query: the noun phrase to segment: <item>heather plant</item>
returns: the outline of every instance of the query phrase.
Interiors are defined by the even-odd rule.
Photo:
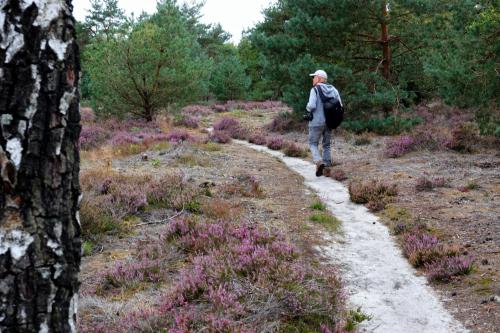
[[[212,105],[212,109],[217,112],[230,112],[236,110],[242,110],[246,111],[257,110],[270,110],[279,111],[277,110],[285,111],[289,111],[288,107],[280,101],[272,101],[270,100],[261,102],[253,101],[234,101],[230,100],[223,104],[216,104]]]
[[[289,142],[284,144],[285,147],[284,150],[285,155],[291,157],[307,157],[308,155],[308,150],[300,146],[296,143],[292,142]]]
[[[330,177],[338,181],[343,181],[347,179],[347,177],[345,173],[342,169],[337,169],[331,170],[330,168]]]
[[[394,184],[386,184],[381,181],[371,180],[367,181],[351,181],[348,187],[351,201],[361,204],[367,204],[367,206],[370,210],[375,211],[385,208],[386,204],[390,202],[391,198],[397,195],[397,186]]]
[[[423,176],[419,178],[418,178],[416,182],[415,189],[420,192],[421,191],[430,191],[435,188],[441,187],[445,187],[447,185],[447,181],[443,178],[442,177],[429,179],[427,177]]]
[[[477,143],[479,136],[479,130],[478,125],[472,122],[468,122],[457,125],[452,131],[452,136],[451,140],[447,143],[447,147],[453,150],[465,153],[472,152],[473,148]]]
[[[192,136],[185,130],[179,129],[175,129],[168,133],[168,134],[166,138],[167,141],[174,143],[181,143],[192,139]]]
[[[456,256],[450,256],[439,259],[425,265],[426,271],[427,276],[429,280],[433,281],[437,281],[446,282],[451,280],[455,276],[464,275],[468,274],[472,271],[474,259],[472,256],[454,255]]]
[[[306,261],[300,259],[298,249],[286,241],[281,234],[270,232],[248,224],[236,224],[221,221],[217,223],[198,223],[179,221],[170,226],[168,233],[173,241],[185,251],[194,255],[189,266],[182,270],[170,293],[165,296],[160,312],[169,317],[182,314],[188,320],[183,322],[183,329],[193,329],[204,326],[214,329],[221,325],[230,331],[261,331],[266,324],[283,320],[287,322],[311,316],[319,317],[316,329],[322,324],[335,325],[334,314],[338,312],[340,304],[338,291],[339,285],[333,272],[321,271],[325,267],[311,265]],[[240,318],[251,318],[258,311],[259,321],[252,320],[246,324]],[[204,312],[195,311],[190,304],[204,304]],[[271,307],[279,307],[281,311],[275,312],[262,305],[266,303]],[[173,321],[169,329],[176,329],[180,327]]]
[[[416,227],[403,235],[403,252],[413,266],[418,267],[422,267],[429,263],[430,263],[442,258],[456,255],[458,251],[455,247],[446,246],[440,243],[437,237],[417,228]]]
[[[237,119],[230,117],[223,117],[215,123],[213,127],[215,131],[216,130],[223,131],[233,129],[239,127],[240,125],[239,121]]]
[[[212,114],[213,112],[211,108],[207,106],[203,105],[190,105],[183,107],[181,110],[181,114],[188,116],[194,117],[205,116]]]
[[[285,133],[297,128],[297,122],[293,119],[291,115],[287,113],[280,113],[280,114],[273,118],[273,120],[263,128],[267,129],[265,130],[272,132]]]
[[[281,150],[284,146],[284,142],[283,138],[279,136],[274,136],[276,137],[269,137],[267,141],[267,147],[273,150]]]
[[[231,142],[231,138],[229,134],[225,131],[221,130],[214,130],[209,136],[209,140],[215,143],[224,144]]]
[[[267,139],[265,135],[258,133],[251,136],[250,135],[249,142],[258,145],[266,145],[267,141]]]
[[[109,137],[109,132],[99,124],[90,123],[92,124],[84,124],[81,131],[80,136],[79,142],[81,150],[88,150],[96,148],[104,143]]]
[[[84,197],[80,214],[83,232],[85,236],[112,232],[119,233],[127,230],[127,220],[132,216],[144,211],[151,206],[170,208],[181,210],[197,196],[197,191],[188,186],[180,174],[164,174],[157,177],[139,174],[121,174],[112,170],[82,172],[81,179],[82,189],[84,193]]]
[[[368,145],[371,143],[371,139],[367,132],[364,132],[354,138],[354,145],[359,146],[364,145]]]
[[[174,123],[174,125],[179,126],[195,129],[199,127],[199,118],[189,115],[181,115],[179,119]]]
[[[391,158],[395,158],[400,157],[414,150],[415,150],[415,140],[410,136],[405,135],[403,136],[399,136],[395,138],[388,139],[385,144],[385,156]]]
[[[223,191],[227,194],[232,196],[235,195],[240,195],[245,197],[264,198],[265,194],[259,182],[256,177],[248,174],[242,174],[237,176],[235,180],[225,185]]]
[[[95,114],[92,108],[88,107],[81,107],[80,110],[80,119],[83,124],[88,124],[94,122],[96,117],[95,118]]]

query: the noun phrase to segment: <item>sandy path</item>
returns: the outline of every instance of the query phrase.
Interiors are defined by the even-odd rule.
[[[341,235],[336,235],[329,245],[321,248],[322,252],[336,263],[341,265],[343,275],[349,294],[349,304],[354,307],[361,307],[364,312],[372,316],[372,320],[362,323],[361,332],[422,333],[468,332],[467,330],[446,311],[439,299],[424,277],[419,277],[403,256],[385,226],[363,206],[350,203],[347,189],[340,183],[330,178],[315,176],[313,163],[296,158],[285,157],[283,153],[235,139],[235,142],[279,158],[292,170],[304,177],[306,185],[315,191],[333,214],[343,222]],[[328,239],[332,236],[324,235]]]

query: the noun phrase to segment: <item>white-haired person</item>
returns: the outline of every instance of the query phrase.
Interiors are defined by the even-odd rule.
[[[316,72],[311,74],[313,82],[312,83],[313,87],[310,92],[309,100],[306,107],[306,113],[303,118],[309,121],[309,145],[313,160],[316,165],[316,176],[322,176],[325,168],[332,166],[331,145],[332,135],[332,131],[326,124],[322,101],[319,93],[316,89],[321,89],[321,91],[325,97],[336,97],[340,102],[340,96],[336,88],[332,85],[327,83],[328,76],[324,70],[317,70]],[[321,156],[319,149],[319,144],[321,138],[323,153]]]

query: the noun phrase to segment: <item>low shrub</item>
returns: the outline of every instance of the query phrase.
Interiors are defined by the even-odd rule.
[[[219,130],[214,130],[209,136],[209,140],[216,143],[225,144],[231,142],[231,138],[229,134],[225,131]]]
[[[308,155],[308,150],[295,143],[291,142],[293,143],[285,143],[284,146],[285,146],[284,151],[285,155],[291,157],[307,157]]]
[[[282,137],[269,137],[267,141],[267,147],[273,150],[281,150],[284,146],[284,141]]]
[[[359,135],[354,138],[354,145],[359,146],[364,145],[368,145],[371,143],[371,139],[369,135],[366,132]]]
[[[232,129],[236,128],[240,126],[240,122],[236,119],[231,117],[224,117],[219,120],[213,125],[214,130],[223,131]]]
[[[445,187],[447,185],[447,181],[443,178],[437,178],[429,179],[424,176],[419,178],[418,178],[416,182],[415,189],[418,191],[430,191],[435,188],[441,187]]]
[[[242,174],[237,176],[235,180],[225,185],[223,191],[231,196],[236,195],[241,195],[245,197],[264,198],[265,194],[259,182],[256,177],[251,175],[246,174]]]
[[[334,179],[338,181],[343,181],[347,179],[348,178],[345,172],[341,169],[333,169],[335,170],[330,169],[330,174],[329,176]]]
[[[452,131],[452,137],[450,141],[445,145],[449,148],[453,150],[465,153],[472,152],[474,147],[477,143],[479,138],[479,129],[476,123],[471,122],[467,122],[457,125]]]
[[[390,116],[386,118],[372,118],[365,120],[347,120],[342,123],[342,128],[360,134],[364,132],[373,132],[380,135],[396,135],[401,133],[410,131],[415,126],[422,123],[423,119],[419,117],[408,117]]]
[[[430,263],[442,258],[457,255],[458,249],[441,244],[436,236],[430,234],[417,228],[415,228],[404,234],[403,239],[403,252],[413,266],[418,267],[422,267]]]
[[[456,256],[450,256],[439,259],[425,265],[426,271],[427,276],[429,280],[434,281],[448,282],[455,276],[464,275],[468,274],[472,271],[473,265],[474,260],[472,256],[454,255]]]
[[[126,222],[130,217],[146,210],[149,206],[153,206],[177,209],[182,209],[197,196],[198,192],[186,183],[180,174],[165,174],[154,177],[150,175],[134,174],[121,174],[112,170],[106,169],[82,172],[81,177],[82,190],[85,194],[82,203],[80,214],[83,235],[87,237],[107,233],[121,233],[127,230],[128,226]]]
[[[167,277],[172,281],[165,271],[166,265],[157,264],[171,257],[172,245],[184,254],[185,262],[161,300],[160,305],[149,310],[138,310],[132,313],[125,313],[120,320],[89,324],[80,327],[82,331],[103,332],[137,332],[145,328],[149,331],[189,332],[204,329],[213,332],[261,332],[282,323],[291,327],[303,327],[305,331],[317,331],[331,327],[340,326],[344,301],[337,273],[328,267],[303,256],[299,249],[286,240],[282,234],[250,224],[221,221],[213,223],[191,219],[180,219],[170,222],[160,240],[149,245],[154,251],[144,251],[146,257],[139,256],[138,263],[129,263],[110,272],[112,279],[105,280],[109,289],[130,287],[127,275],[132,282],[155,283]]]
[[[416,149],[415,141],[413,137],[405,135],[406,136],[401,136],[394,138],[386,140],[385,147],[385,153],[384,151],[385,156],[391,158],[395,158],[400,157]]]
[[[173,143],[181,143],[188,140],[192,139],[191,135],[185,130],[181,129],[174,129],[167,134],[166,140]]]
[[[249,142],[258,145],[266,145],[267,141],[267,139],[265,135],[261,134],[255,134],[251,136],[250,135]]]
[[[390,202],[391,198],[397,195],[397,186],[394,184],[386,184],[380,181],[372,180],[368,181],[352,181],[348,187],[351,200],[355,203],[366,204],[369,209],[373,211],[377,211],[385,208],[385,205]]]
[[[199,128],[199,118],[189,115],[182,115],[174,124],[177,126],[181,126],[194,129]]]
[[[82,128],[80,135],[79,142],[80,148],[83,150],[88,150],[96,148],[103,144],[110,136],[109,132],[105,128],[98,124],[85,124]]]
[[[211,107],[203,105],[190,105],[183,107],[181,110],[181,114],[188,116],[192,116],[196,117],[201,116],[205,116],[213,113]]]
[[[273,118],[273,120],[268,124],[263,127],[268,131],[273,132],[284,133],[288,132],[296,128],[297,127],[296,122],[292,117],[290,114],[288,114],[282,113]]]

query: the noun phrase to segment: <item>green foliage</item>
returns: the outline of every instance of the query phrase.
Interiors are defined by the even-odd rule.
[[[311,204],[310,208],[314,210],[325,211],[326,209],[326,205],[320,201],[316,201],[312,204]]]
[[[337,230],[341,223],[342,222],[332,215],[326,212],[316,212],[318,213],[314,213],[309,217],[310,221],[315,222],[322,225],[326,228],[333,231]]]
[[[277,93],[299,113],[303,111],[311,85],[308,74],[318,68],[324,69],[330,76],[330,82],[338,88],[347,107],[349,119],[360,120],[365,119],[374,112],[384,111],[386,118],[392,111],[429,97],[442,96],[449,103],[460,106],[498,105],[499,82],[497,73],[500,53],[498,40],[499,12],[493,1],[481,1],[482,7],[475,7],[476,2],[456,0],[437,3],[431,0],[390,2],[388,16],[384,17],[382,9],[387,1],[362,1],[344,0],[334,1],[280,0],[264,11],[265,19],[252,30],[248,38],[257,52],[251,59],[258,64],[256,73],[262,75],[269,86],[278,89]],[[387,23],[390,39],[389,43],[391,58],[389,78],[383,77],[382,70],[384,66],[381,36],[381,23]],[[482,127],[491,133],[497,128],[489,124]]]
[[[150,121],[159,108],[175,103],[185,103],[197,100],[208,92],[206,83],[209,73],[211,63],[203,53],[193,34],[189,32],[187,25],[178,8],[174,6],[164,13],[166,17],[153,23],[147,20],[137,23],[133,30],[126,39],[106,40],[94,43],[88,50],[86,56],[88,60],[87,65],[92,81],[92,91],[97,112],[116,114],[132,113],[140,116]]]
[[[420,117],[404,118],[396,116],[390,116],[386,118],[369,118],[365,120],[346,120],[342,125],[344,129],[358,133],[369,132],[373,132],[382,135],[394,135],[409,131],[415,126],[422,123],[423,121]]]
[[[246,75],[244,66],[241,63],[235,54],[230,54],[228,55],[220,56],[216,61],[210,79],[210,91],[215,95],[217,99],[222,101],[242,99],[246,97],[246,93],[250,85],[250,78]]]

